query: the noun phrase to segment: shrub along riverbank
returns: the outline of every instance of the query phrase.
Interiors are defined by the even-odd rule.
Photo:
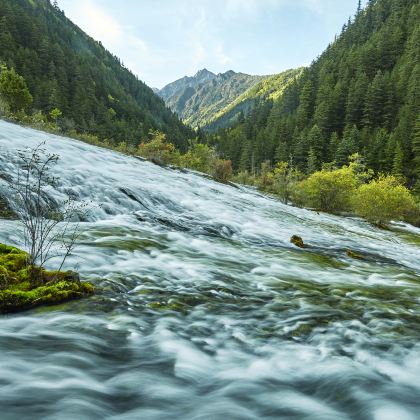
[[[241,173],[236,176],[237,181],[256,186],[261,190],[277,195],[284,203],[292,203],[300,207],[305,207],[320,211],[337,214],[353,214],[359,216],[376,225],[383,227],[393,220],[399,220],[420,226],[420,205],[398,177],[387,174],[377,174],[366,168],[360,155],[356,154],[349,158],[349,164],[338,168],[335,164],[324,165],[323,169],[308,175],[303,174],[285,162],[277,164],[274,168],[270,168],[268,164],[263,164],[261,172],[258,176],[251,176],[245,173]]]

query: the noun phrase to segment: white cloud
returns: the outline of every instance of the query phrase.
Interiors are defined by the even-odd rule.
[[[123,37],[123,31],[119,23],[115,20],[102,9],[91,1],[87,0],[82,3],[79,3],[75,14],[77,18],[78,25],[93,37],[93,38],[101,40],[106,45],[111,46],[120,43]]]
[[[101,42],[114,54],[121,58],[125,65],[151,86],[160,87],[186,74],[190,75],[204,67],[215,72],[232,70],[258,74],[273,73],[308,62],[324,49],[345,20],[356,4],[356,0],[273,0],[126,0],[119,2],[112,0],[59,0],[59,5],[71,19],[90,35]],[[304,29],[311,31],[305,35]]]
[[[121,24],[96,2],[92,0],[73,1],[65,7],[66,14],[79,26],[95,40],[100,40],[105,47],[115,54],[119,56],[126,67],[142,78],[145,69],[154,69],[160,66],[164,65],[164,60],[152,52],[146,41],[134,33],[134,29]]]

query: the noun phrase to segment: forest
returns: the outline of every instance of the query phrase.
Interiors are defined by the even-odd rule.
[[[47,0],[0,0],[0,63],[23,77],[33,99],[26,110],[29,115],[38,113],[38,119],[48,118],[58,122],[63,132],[89,133],[113,144],[123,141],[133,144],[138,144],[141,138],[147,137],[150,130],[160,130],[166,133],[169,139],[182,150],[186,150],[188,138],[193,136],[193,131],[182,123],[166,106],[161,98],[155,95],[151,89],[130,72],[118,58],[106,50],[99,41],[95,41],[72,23],[58,7],[56,1],[52,4]],[[55,114],[49,115],[55,109]]]
[[[261,173],[261,164],[267,162],[272,166],[280,162],[287,162],[308,175],[320,169],[326,162],[338,167],[348,164],[348,157],[355,153],[359,153],[368,167],[378,173],[382,172],[391,173],[403,180],[408,187],[420,191],[420,5],[417,0],[371,0],[365,9],[359,5],[356,15],[343,26],[341,33],[301,76],[289,86],[277,101],[264,101],[254,108],[250,116],[232,127],[220,131],[209,139],[225,159],[231,159],[235,172]]]

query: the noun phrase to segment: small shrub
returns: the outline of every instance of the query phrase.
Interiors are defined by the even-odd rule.
[[[251,174],[247,171],[242,171],[233,176],[232,181],[237,183],[239,184],[255,186],[256,182],[256,176]]]
[[[139,155],[145,158],[150,160],[155,163],[161,165],[166,165],[172,163],[174,160],[176,155],[175,146],[171,143],[166,142],[166,134],[156,131],[151,131],[150,134],[153,138],[147,142],[143,142],[139,145],[138,150]]]
[[[383,225],[393,220],[404,220],[410,213],[414,213],[416,208],[416,204],[413,197],[408,189],[399,183],[397,179],[393,176],[386,176],[382,175],[377,180],[372,180],[369,184],[365,184],[359,187],[352,200],[354,209],[357,214],[371,222],[379,225]]]
[[[280,200],[284,203],[287,204],[290,200],[298,182],[302,180],[303,174],[299,172],[296,168],[291,167],[287,162],[279,162],[274,169],[273,173],[272,188],[272,192],[279,196]]]
[[[269,191],[271,193],[274,180],[274,175],[272,171],[272,167],[270,161],[266,161],[261,163],[260,174],[258,178],[257,179],[257,184],[258,188],[264,191]]]
[[[212,148],[205,144],[197,143],[185,154],[181,156],[181,166],[185,167],[201,172],[212,174],[216,165],[218,158],[216,151]]]
[[[214,168],[212,174],[215,179],[221,182],[226,182],[230,180],[232,176],[232,161],[228,160],[219,159],[215,161]]]
[[[322,211],[331,212],[348,211],[351,207],[351,196],[355,193],[357,185],[357,179],[351,167],[345,166],[342,168],[330,171],[324,169],[313,174],[305,180],[300,182],[297,186],[294,198],[302,205],[314,208]]]

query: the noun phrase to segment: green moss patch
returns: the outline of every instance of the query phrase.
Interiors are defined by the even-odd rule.
[[[89,283],[80,281],[77,273],[69,272],[58,272],[42,270],[35,267],[27,267],[27,253],[11,246],[0,244],[0,313],[16,312],[36,307],[42,305],[52,305],[88,296],[94,294],[94,287]],[[39,281],[35,287],[30,279],[30,272],[36,269],[39,276]]]

